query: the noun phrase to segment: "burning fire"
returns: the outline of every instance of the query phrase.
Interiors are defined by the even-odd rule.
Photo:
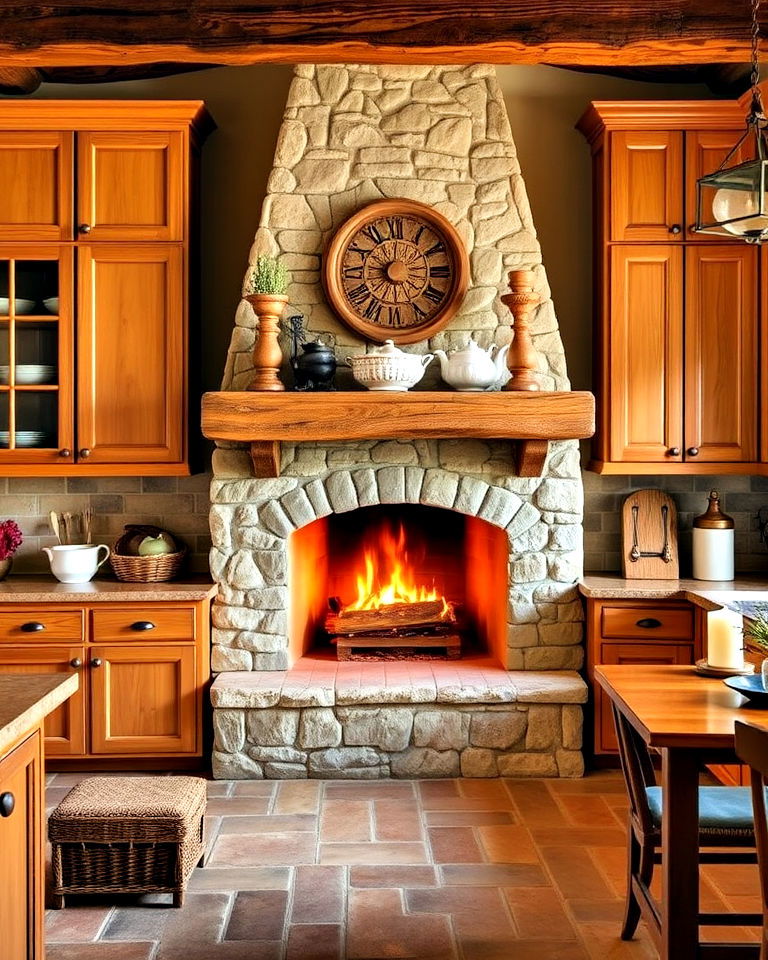
[[[442,617],[449,618],[453,615],[451,605],[436,589],[433,582],[431,588],[419,583],[409,554],[406,533],[401,522],[395,531],[388,525],[371,536],[371,542],[365,545],[363,552],[364,571],[356,575],[357,599],[344,610],[375,610],[386,605],[435,601],[443,601]]]

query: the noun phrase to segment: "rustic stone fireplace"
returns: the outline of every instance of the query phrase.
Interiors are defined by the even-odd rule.
[[[219,777],[574,776],[582,772],[580,705],[587,691],[577,672],[582,663],[582,615],[574,584],[582,570],[582,491],[576,440],[552,441],[540,476],[518,476],[510,443],[489,439],[478,423],[477,435],[454,438],[359,439],[282,443],[280,476],[254,478],[247,448],[221,440],[213,459],[211,569],[220,591],[214,610],[214,774]],[[533,266],[543,301],[532,322],[543,390],[568,390],[564,357],[504,105],[491,67],[367,66],[305,66],[296,67],[252,258],[262,252],[279,255],[292,274],[290,310],[305,314],[310,331],[334,346],[339,357],[366,349],[363,341],[339,323],[326,305],[319,277],[320,256],[335,228],[357,207],[380,197],[407,197],[431,204],[455,224],[470,253],[472,280],[461,312],[428,346],[452,348],[473,335],[482,344],[510,342],[512,317],[498,299],[508,269]],[[378,603],[367,594],[402,588],[410,604],[408,631],[397,635],[398,660],[378,660],[377,645],[338,644],[349,633],[337,625],[345,611]],[[245,300],[239,309],[222,388],[243,391],[251,377],[255,319]],[[393,586],[376,565],[399,538],[404,557],[394,565],[407,569],[406,586]],[[420,644],[443,658],[423,660],[412,637],[459,642]],[[437,371],[430,370],[423,386],[436,389]],[[355,614],[365,636],[371,620]],[[301,395],[310,418],[313,396]],[[444,599],[451,620],[440,619]]]

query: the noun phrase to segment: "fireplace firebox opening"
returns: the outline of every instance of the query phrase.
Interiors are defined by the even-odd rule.
[[[489,655],[505,663],[508,547],[505,531],[484,520],[445,509],[416,505],[379,505],[321,518],[294,532],[289,540],[290,572],[289,656],[292,661],[303,655],[336,656],[340,659],[409,658],[449,658]]]

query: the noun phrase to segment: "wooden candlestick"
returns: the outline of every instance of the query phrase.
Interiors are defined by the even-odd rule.
[[[284,391],[285,387],[279,379],[279,372],[283,357],[278,341],[280,319],[289,298],[282,294],[249,294],[246,298],[252,306],[259,320],[259,329],[253,352],[254,376],[247,388],[250,391]]]
[[[507,366],[513,376],[502,389],[509,391],[536,391],[540,389],[536,374],[538,369],[537,359],[538,353],[533,343],[529,330],[529,322],[533,310],[541,301],[540,295],[533,290],[534,274],[531,269],[513,270],[508,275],[509,279],[510,293],[501,297],[501,301],[510,309],[514,319],[513,339],[507,357]]]

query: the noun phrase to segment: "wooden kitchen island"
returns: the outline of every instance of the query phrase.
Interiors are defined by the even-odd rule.
[[[26,676],[0,673],[0,876],[4,880],[0,889],[0,931],[3,960],[42,960],[44,953],[43,927],[45,870],[44,865],[45,821],[43,754],[43,723],[45,718],[79,690],[78,674],[42,674]]]

